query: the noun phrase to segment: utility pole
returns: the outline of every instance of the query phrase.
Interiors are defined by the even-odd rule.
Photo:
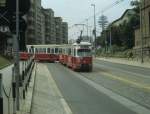
[[[16,19],[16,34],[13,35],[13,42],[14,56],[14,66],[15,70],[14,68],[15,74],[16,88],[16,92],[15,90],[16,94],[16,109],[19,110],[20,109],[19,94],[19,82],[20,72],[19,57],[19,0],[16,0],[16,15],[15,13]]]
[[[96,30],[97,32],[96,27],[96,8],[95,4],[92,4],[90,5],[94,7],[94,45],[95,57],[96,55],[96,39],[97,37]]]
[[[110,44],[109,42],[110,46],[110,54],[112,51],[112,28],[110,24]]]
[[[143,23],[142,8],[142,0],[141,0],[140,7],[140,26],[141,40],[141,63],[144,63],[143,52],[143,44],[144,46],[143,37],[143,25],[142,27]],[[145,2],[145,1],[144,0],[144,2]],[[145,3],[144,4],[145,6]]]
[[[3,80],[1,72],[0,74],[0,114],[3,114],[3,95],[2,92],[3,94],[2,90],[3,91],[2,87],[3,89]]]
[[[89,40],[89,34],[88,23],[88,19],[86,19],[87,23],[87,37]]]

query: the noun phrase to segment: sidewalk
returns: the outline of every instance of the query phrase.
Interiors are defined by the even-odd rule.
[[[37,69],[35,85],[33,98],[32,105],[31,114],[72,114],[72,113],[69,107],[66,102],[63,98],[56,84],[51,75],[51,74],[48,69],[46,65],[42,64],[38,64]]]
[[[4,110],[3,114],[13,114],[13,105],[12,90],[12,69],[13,65],[11,65],[2,69],[0,69],[0,73],[4,74],[3,75],[3,85],[6,92],[6,94],[5,94],[3,90],[3,101],[4,99],[3,104],[4,102],[3,106],[3,110]],[[26,94],[26,98],[25,101],[22,97],[22,89],[20,89],[20,95],[21,93],[20,102],[20,110],[15,113],[18,114],[30,114],[31,106],[32,97],[34,84],[35,69],[34,67],[32,74],[31,80],[29,85],[28,90]],[[6,95],[7,94],[8,96],[9,94],[9,101],[8,103],[8,99]],[[8,105],[9,103],[9,107]]]
[[[110,58],[106,57],[108,58],[95,58],[98,60],[106,61],[114,63],[124,64],[133,66],[137,66],[146,68],[150,68],[150,63],[149,62],[141,63],[141,61],[130,60],[121,58]]]

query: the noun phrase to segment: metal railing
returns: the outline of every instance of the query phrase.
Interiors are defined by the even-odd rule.
[[[5,87],[2,81],[2,74],[0,74],[0,114],[6,114],[4,113],[11,114],[15,114],[16,112],[16,100],[17,96],[16,91],[16,84],[14,68],[15,66],[12,68],[12,82],[11,87],[7,88],[7,92]],[[32,72],[34,68],[35,63],[33,58],[32,56],[29,60],[21,62],[22,63],[21,74],[20,72],[19,82],[19,86],[20,90],[19,99],[21,99],[25,100],[26,98],[26,94],[28,90],[29,85],[31,80]],[[7,104],[8,104],[8,106],[4,108],[4,103]],[[3,98],[5,97],[5,102]],[[10,108],[12,107],[13,109]],[[5,112],[4,110],[5,108]]]

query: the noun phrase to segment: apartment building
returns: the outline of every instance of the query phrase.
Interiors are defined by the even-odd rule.
[[[31,0],[31,7],[29,13],[27,15],[27,24],[26,39],[27,44],[59,44],[68,43],[68,24],[66,22],[62,23],[62,18],[60,17],[54,17],[54,12],[51,8],[47,9],[42,8],[41,4],[41,0]]]
[[[56,33],[56,44],[63,44],[63,38],[62,25],[62,18],[60,17],[55,17],[55,21]]]
[[[62,34],[63,42],[61,43],[65,44],[68,44],[68,23],[66,22],[62,22]]]
[[[43,12],[45,16],[45,43],[48,44],[56,44],[56,35],[55,31],[55,29],[56,31],[55,26],[54,11],[51,9],[43,9]]]
[[[40,44],[42,43],[44,38],[42,37],[43,27],[43,21],[45,17],[44,18],[43,14],[41,10],[42,8],[41,4],[41,0],[31,0],[31,7],[29,13],[27,15],[27,25],[28,25],[26,33],[26,40],[27,44]]]

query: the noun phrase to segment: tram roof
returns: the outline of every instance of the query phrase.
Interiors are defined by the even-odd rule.
[[[53,48],[66,47],[79,46],[85,46],[83,45],[90,46],[91,46],[91,43],[87,42],[81,42],[78,44],[79,43],[69,44],[64,44],[60,45],[54,44],[40,45],[27,45],[28,49],[29,47],[32,48],[30,47],[43,48],[50,48],[55,47]]]
[[[27,45],[27,47],[32,47],[30,46],[36,47],[40,47],[38,48],[42,47],[40,48],[44,47],[42,48],[47,47],[57,47],[68,46],[68,44],[59,45],[53,44],[49,44],[45,45]]]

